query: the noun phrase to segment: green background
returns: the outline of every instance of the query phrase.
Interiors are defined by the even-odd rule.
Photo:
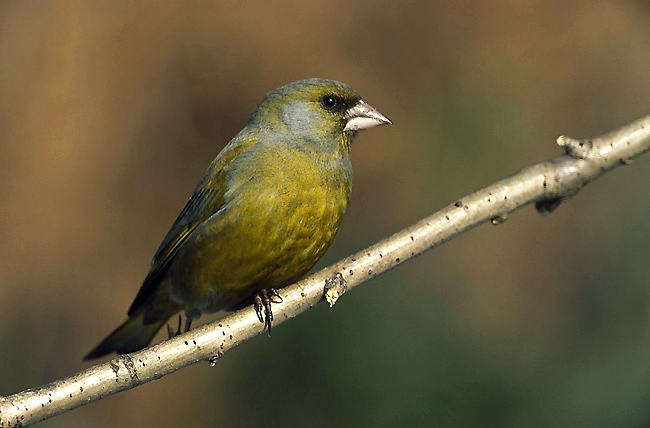
[[[531,164],[561,154],[554,139],[561,134],[577,138],[596,137],[650,112],[650,5],[644,1],[426,1],[334,0],[310,2],[64,2],[0,2],[0,395],[6,395],[62,378],[88,367],[80,358],[122,320],[148,269],[151,257],[210,161],[241,127],[265,92],[307,76],[344,80],[395,124],[365,132],[356,139],[352,153],[355,177],[351,206],[336,241],[319,266],[334,262],[412,223],[456,199]],[[484,225],[351,291],[331,310],[324,304],[274,329],[273,339],[261,336],[227,353],[212,369],[206,362],[43,422],[41,427],[256,426],[644,427],[650,425],[650,196],[650,160],[646,156],[597,180],[551,215],[539,216],[531,206],[513,214],[499,227]]]

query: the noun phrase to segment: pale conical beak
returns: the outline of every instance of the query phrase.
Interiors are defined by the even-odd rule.
[[[363,130],[386,124],[392,124],[392,122],[373,107],[361,100],[345,112],[346,124],[344,131],[354,131]]]

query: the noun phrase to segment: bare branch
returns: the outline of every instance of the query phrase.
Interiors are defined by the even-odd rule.
[[[577,140],[565,137],[558,138],[557,143],[566,150],[564,155],[528,167],[509,177],[461,198],[430,216],[370,247],[281,290],[283,302],[274,306],[275,324],[294,317],[319,303],[325,297],[331,306],[348,290],[488,220],[496,225],[504,221],[509,213],[533,202],[540,212],[550,212],[600,175],[620,165],[627,165],[633,159],[650,149],[650,116],[646,116],[611,133],[592,140]],[[227,350],[261,333],[263,328],[252,308],[247,307],[226,317],[141,351],[120,356],[64,379],[0,399],[0,427],[26,426],[102,398],[156,379],[199,361],[209,361],[212,366]]]

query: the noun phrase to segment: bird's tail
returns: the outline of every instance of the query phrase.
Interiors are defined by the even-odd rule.
[[[83,360],[89,360],[101,357],[114,352],[121,354],[133,352],[146,347],[151,341],[157,332],[164,324],[168,318],[164,318],[161,320],[156,320],[150,323],[144,323],[144,317],[145,311],[141,311],[140,313],[130,317],[114,331],[110,334],[85,356]]]

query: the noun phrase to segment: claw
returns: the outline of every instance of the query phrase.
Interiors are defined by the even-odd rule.
[[[264,322],[264,319],[262,313],[262,309],[264,309],[263,298],[262,300],[261,292],[259,292],[255,294],[254,299],[254,308],[256,312],[258,318],[260,322]]]
[[[269,289],[264,289],[255,294],[254,299],[254,307],[259,321],[265,324],[269,337],[271,336],[271,325],[273,318],[271,303],[280,303],[283,301],[277,290],[271,288]],[[263,310],[265,314],[261,314]]]
[[[268,292],[271,296],[270,295],[269,299],[271,302],[272,303],[281,303],[284,301],[283,300],[278,291],[274,288],[270,288],[268,291]],[[273,298],[277,298],[277,300],[273,300]]]

